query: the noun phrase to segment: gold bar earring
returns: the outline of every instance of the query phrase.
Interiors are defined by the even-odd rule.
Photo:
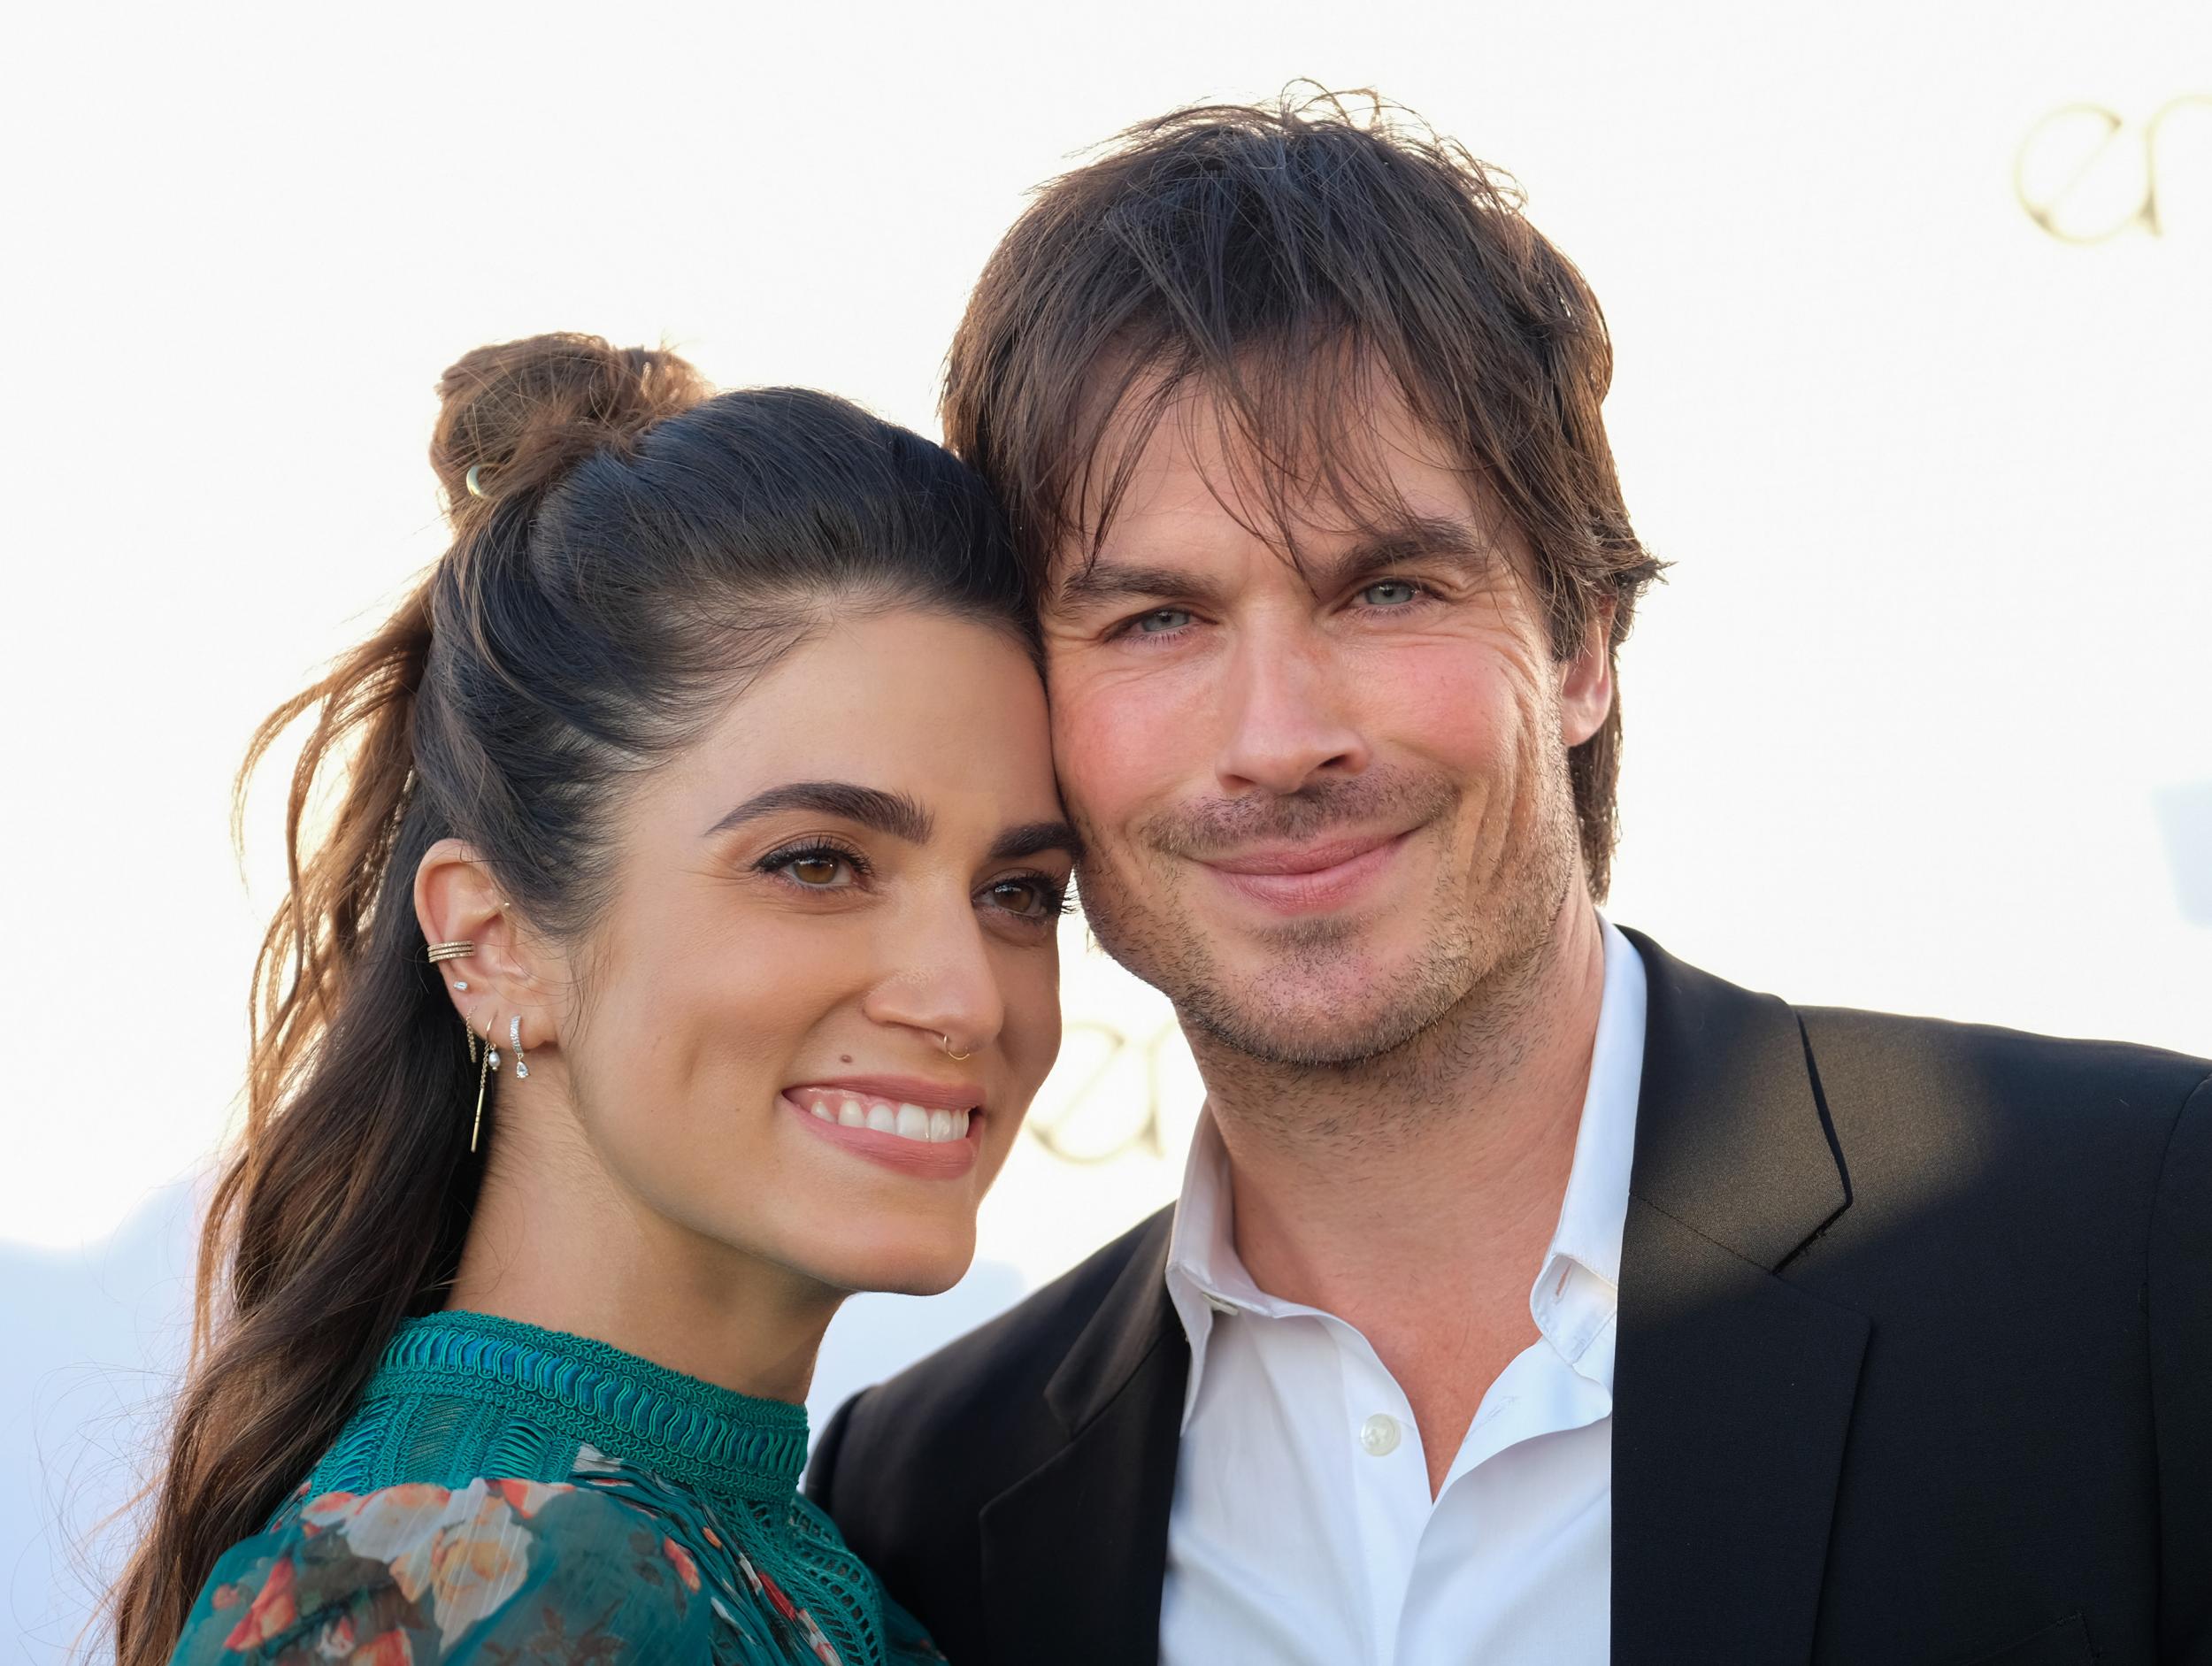
[[[486,1043],[480,1071],[479,1092],[472,1129],[470,1150],[473,1155],[479,1148],[482,1114],[489,1076],[497,1067],[499,1056],[496,1048],[488,1045],[490,1026],[488,1020],[483,1033]],[[472,1030],[470,1033],[472,1057],[475,1051],[475,1033]]]

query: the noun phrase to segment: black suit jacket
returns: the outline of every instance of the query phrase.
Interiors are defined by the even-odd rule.
[[[1870,1666],[2212,1662],[2212,1064],[2161,1052],[1850,1011],[1797,1009],[1695,971],[1638,936],[1648,976],[1647,1035],[1620,1288],[1613,1444],[1613,1659],[1622,1666],[1664,1662],[1864,1662]],[[808,1487],[957,1666],[1116,1666],[1154,1660],[1188,1348],[1163,1285],[1171,1211],[1162,1212],[1002,1317],[842,1408],[821,1436]]]

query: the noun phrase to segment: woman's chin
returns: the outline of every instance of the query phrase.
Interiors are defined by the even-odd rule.
[[[881,1224],[863,1233],[842,1234],[830,1255],[818,1256],[813,1270],[825,1284],[856,1293],[871,1292],[920,1296],[941,1294],[957,1284],[972,1266],[976,1248],[973,1230],[953,1235],[942,1228],[899,1231]]]

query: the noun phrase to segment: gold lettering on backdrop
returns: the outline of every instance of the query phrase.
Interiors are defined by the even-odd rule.
[[[2139,226],[2153,236],[2163,236],[2167,225],[2161,191],[2172,160],[2169,148],[2177,130],[2174,119],[2185,114],[2200,124],[2212,122],[2212,93],[2183,95],[2163,104],[2131,134],[2124,115],[2103,105],[2079,102],[2052,111],[2032,126],[2015,154],[2014,189],[2023,210],[2044,233],[2061,242],[2079,245],[2103,243]],[[2201,166],[2190,180],[2199,196],[2208,196],[2208,171]]]
[[[1062,1066],[1067,1086],[1041,1095],[1025,1124],[1029,1132],[1056,1158],[1080,1164],[1106,1163],[1140,1148],[1156,1158],[1168,1153],[1165,1074],[1170,1063],[1180,1056],[1181,1030],[1171,1018],[1148,1033],[1134,1034],[1099,1020],[1071,1021],[1064,1027]],[[1128,1080],[1132,1068],[1142,1071],[1139,1083]]]

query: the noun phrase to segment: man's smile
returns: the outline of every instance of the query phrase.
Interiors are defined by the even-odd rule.
[[[1307,913],[1341,908],[1357,900],[1387,873],[1410,839],[1411,830],[1396,833],[1379,832],[1307,841],[1284,841],[1248,847],[1230,856],[1201,858],[1199,862],[1227,892],[1282,913]]]

